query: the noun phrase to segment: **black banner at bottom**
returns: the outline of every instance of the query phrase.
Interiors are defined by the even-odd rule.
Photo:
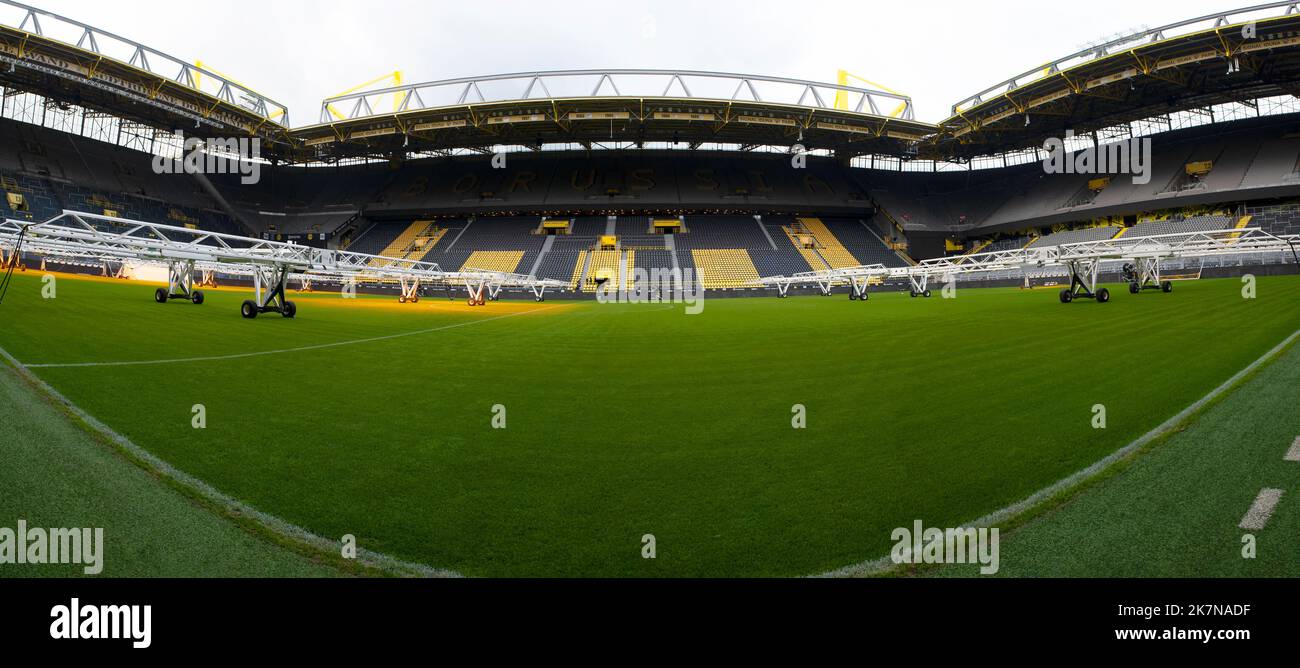
[[[1125,650],[1254,649],[1294,643],[1299,582],[1292,580],[972,580],[890,579],[836,580],[413,580],[388,579],[282,580],[25,580],[0,580],[0,634],[7,646],[57,654],[63,651],[108,651],[212,657],[264,652],[267,647],[304,656],[383,646],[386,650],[448,648],[467,643],[495,652],[581,643],[593,638],[643,648],[652,641],[659,652],[672,643],[725,642],[738,653],[765,652],[770,645],[797,645],[801,642],[942,649],[950,642],[991,643],[1005,651],[1042,645]]]

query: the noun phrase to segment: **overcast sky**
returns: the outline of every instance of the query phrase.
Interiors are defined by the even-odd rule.
[[[948,1],[883,2],[676,0],[527,1],[351,0],[220,0],[213,2],[142,0],[26,0],[30,4],[126,37],[192,63],[197,59],[289,107],[294,126],[316,122],[322,99],[398,68],[408,82],[535,70],[607,68],[688,69],[751,73],[832,82],[841,68],[913,97],[917,120],[935,122],[947,117],[952,104],[991,85],[1120,32],[1155,26],[1252,4],[1220,0]]]

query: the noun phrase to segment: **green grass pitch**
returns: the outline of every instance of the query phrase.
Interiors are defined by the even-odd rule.
[[[820,297],[706,300],[702,314],[686,315],[682,306],[501,302],[474,309],[436,297],[401,307],[392,299],[341,300],[338,294],[296,295],[298,318],[237,316],[244,291],[210,291],[205,305],[153,303],[152,286],[59,278],[56,299],[42,299],[39,276],[17,275],[1,308],[0,346],[79,406],[154,454],[236,498],[328,538],[354,534],[362,547],[472,576],[783,576],[815,574],[888,554],[891,530],[920,518],[927,526],[956,526],[1014,502],[1098,460],[1176,414],[1300,328],[1300,277],[1259,278],[1257,299],[1243,299],[1238,279],[1178,283],[1173,294],[1132,294],[1114,285],[1112,302],[1061,305],[1054,290],[959,289],[955,300],[880,293],[863,303]],[[189,360],[144,364],[45,367],[40,364]],[[807,428],[791,428],[792,406],[806,406]],[[656,537],[657,559],[641,558],[644,534]],[[193,405],[206,406],[207,428],[191,427]],[[1107,407],[1107,428],[1092,428],[1094,404]],[[506,407],[506,429],[493,429],[493,406]]]

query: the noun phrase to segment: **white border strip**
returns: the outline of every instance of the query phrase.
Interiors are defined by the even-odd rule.
[[[1002,523],[1052,497],[1102,472],[1118,462],[1128,458],[1145,445],[1171,431],[1193,414],[1229,390],[1247,376],[1270,361],[1300,336],[1298,329],[1280,343],[1206,395],[1163,423],[1132,442],[1089,466],[1038,491],[1026,498],[968,523],[963,528],[992,527]],[[816,575],[810,577],[844,577],[869,575],[882,573],[897,567],[889,555],[858,563]]]

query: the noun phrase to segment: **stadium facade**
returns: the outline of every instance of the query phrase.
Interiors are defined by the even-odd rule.
[[[744,294],[773,290],[775,277],[823,276],[861,266],[884,267],[874,278],[894,279],[929,261],[1077,244],[1182,234],[1216,234],[1221,246],[1252,229],[1281,238],[1300,232],[1300,15],[1292,3],[1277,3],[1193,19],[1113,40],[1020,75],[953,105],[951,117],[934,124],[916,120],[910,98],[886,91],[755,75],[668,70],[590,70],[504,74],[360,91],[323,101],[316,123],[292,126],[287,107],[216,73],[74,20],[6,0],[0,3],[0,182],[9,220],[37,224],[70,211],[384,257],[453,271],[486,271],[552,283],[562,294],[589,295],[611,280],[626,287],[635,268],[699,272],[704,288]],[[1100,151],[1125,141],[1150,149],[1145,182],[1117,173],[1046,173],[1043,163],[1052,140],[1071,152]],[[258,179],[231,168],[159,174],[158,161],[183,158],[187,140],[256,140]],[[1237,254],[1216,253],[1168,263],[1166,271],[1186,273],[1284,270],[1295,250]],[[1069,281],[1075,270],[1063,264],[1030,271],[1006,261],[976,277],[983,281]],[[122,267],[44,255],[27,249],[21,262],[116,274]],[[1130,272],[1132,267],[1110,261],[1100,271]],[[845,283],[806,281],[812,292]],[[244,282],[248,274],[211,277]]]

